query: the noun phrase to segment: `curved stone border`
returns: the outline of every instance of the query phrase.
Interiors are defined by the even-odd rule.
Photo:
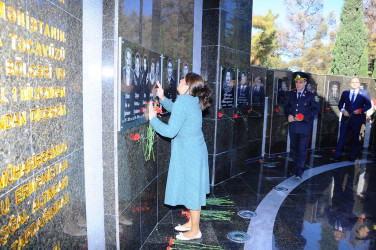
[[[305,171],[302,179],[298,180],[293,176],[280,183],[278,186],[283,186],[289,189],[288,191],[280,192],[273,189],[268,193],[258,206],[255,212],[256,212],[258,216],[252,219],[249,225],[247,232],[250,236],[250,240],[245,243],[244,249],[261,250],[268,250],[273,248],[273,231],[275,219],[279,209],[284,200],[289,194],[294,189],[304,181],[314,176],[334,169],[352,165],[355,163],[347,161],[337,163],[329,164],[314,168]],[[372,161],[362,160],[362,164],[372,163]]]

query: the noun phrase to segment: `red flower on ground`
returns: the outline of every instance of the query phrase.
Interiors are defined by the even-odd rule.
[[[235,114],[234,117],[236,120],[238,118],[238,114]]]
[[[136,136],[134,134],[130,134],[129,138],[132,140],[134,140],[134,136]]]
[[[222,113],[218,113],[218,117],[220,118],[224,115]]]
[[[169,241],[169,245],[170,247],[173,243],[174,245],[174,241],[172,237],[170,237]]]
[[[251,110],[248,110],[248,114],[252,113],[251,112]]]
[[[171,248],[169,245],[166,249],[166,250],[170,250]]]
[[[134,140],[137,141],[141,138],[140,134],[136,133],[134,136]]]
[[[275,111],[277,114],[280,110],[279,109],[275,109]]]
[[[296,115],[296,118],[300,120],[302,120],[304,117],[304,115],[300,113]]]

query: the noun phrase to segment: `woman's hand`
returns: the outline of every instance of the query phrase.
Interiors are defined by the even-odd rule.
[[[164,99],[164,90],[160,84],[158,80],[156,83],[157,86],[156,91],[157,95],[162,102]]]
[[[149,120],[150,120],[154,117],[157,116],[157,112],[154,110],[153,103],[151,102],[149,102],[148,107]]]

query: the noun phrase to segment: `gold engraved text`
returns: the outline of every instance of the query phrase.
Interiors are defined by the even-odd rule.
[[[26,124],[26,113],[27,112],[23,111],[22,112],[10,114],[1,115],[0,118],[0,129],[4,131],[5,130],[7,130],[17,126],[19,127]]]
[[[6,75],[11,76],[24,77],[26,78],[30,76],[33,78],[38,77],[38,78],[51,79],[52,77],[52,68],[51,66],[39,65],[32,64],[28,66],[27,64],[19,60],[14,61],[10,60],[6,60],[5,63],[5,71]]]
[[[11,23],[15,24],[23,28],[32,32],[36,32],[42,35],[53,39],[62,42],[66,42],[65,36],[65,32],[53,26],[51,26],[44,22],[33,17],[30,17],[28,11],[24,12],[17,10],[11,6],[6,6],[4,2],[0,2],[0,19],[6,20]]]
[[[31,180],[26,184],[18,188],[15,192],[15,196],[16,204],[18,204],[22,202],[26,197],[28,197],[35,191],[43,185],[52,180],[63,171],[67,169],[68,165],[67,159],[66,158],[63,162],[57,163],[57,164],[47,168],[48,169]]]
[[[65,87],[24,87],[26,88],[21,88],[21,101],[36,100],[43,99],[60,98],[65,97]]]
[[[6,170],[1,173],[0,178],[0,189],[5,188],[9,184],[13,183],[16,180],[20,178],[24,175],[30,172],[30,170],[37,168],[48,161],[54,159],[55,157],[60,155],[67,150],[67,142],[62,143],[54,146],[52,144],[51,148],[39,154],[35,154],[30,158],[16,165],[9,164]],[[67,164],[63,163],[63,167],[66,168]]]
[[[30,121],[32,122],[36,122],[41,120],[50,119],[52,118],[66,115],[66,105],[62,105],[60,102],[60,105],[56,106],[49,107],[45,108],[34,109],[30,110]]]
[[[56,49],[54,44],[52,42],[48,45],[38,43],[34,43],[34,41],[32,40],[26,40],[22,37],[19,37],[15,34],[10,33],[11,41],[11,46],[12,50],[17,51],[17,50],[23,53],[27,51],[29,55],[30,54],[34,54],[37,55],[41,57],[53,59],[59,61],[64,61],[65,59],[65,51],[64,47],[57,48]]]

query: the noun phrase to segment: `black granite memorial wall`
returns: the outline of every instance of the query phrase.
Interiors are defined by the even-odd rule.
[[[170,210],[164,203],[164,195],[170,156],[171,141],[156,135],[153,149],[155,158],[146,160],[144,155],[143,140],[132,140],[132,136],[137,134],[144,135],[144,131],[148,128],[148,123],[130,128],[118,133],[117,149],[118,159],[119,235],[121,249],[136,249],[140,248],[158,222],[165,217]],[[118,36],[122,37],[144,51],[151,51],[160,54],[163,58],[158,61],[154,57],[155,71],[160,76],[159,80],[164,88],[166,96],[174,100],[177,96],[176,88],[180,78],[188,71],[192,71],[193,21],[194,0],[182,1],[169,1],[155,0],[143,1],[125,0],[119,2]],[[161,119],[167,122],[170,116],[165,111]],[[150,52],[149,52],[148,65],[150,77],[151,63]],[[139,54],[143,58],[144,52]]]
[[[251,97],[252,75],[249,69],[250,50],[252,1],[240,1],[204,1],[203,10],[202,37],[202,60],[201,71],[206,80],[212,87],[214,91],[213,105],[209,112],[204,118],[204,131],[206,136],[210,158],[212,160],[211,177],[212,184],[218,183],[240,173],[245,170],[245,160],[250,157],[259,157],[261,153],[262,119],[256,112],[248,113],[251,109]],[[245,98],[240,91],[243,71],[245,72],[243,82],[246,78],[248,91]],[[260,110],[260,106],[256,105],[255,109]],[[248,99],[248,103],[245,103],[244,99]]]
[[[58,0],[60,1],[0,1],[0,97],[0,197],[1,209],[0,224],[1,232],[0,240],[2,248],[27,249],[71,249],[84,248],[86,243],[85,196],[83,158],[82,81],[82,2]]]

